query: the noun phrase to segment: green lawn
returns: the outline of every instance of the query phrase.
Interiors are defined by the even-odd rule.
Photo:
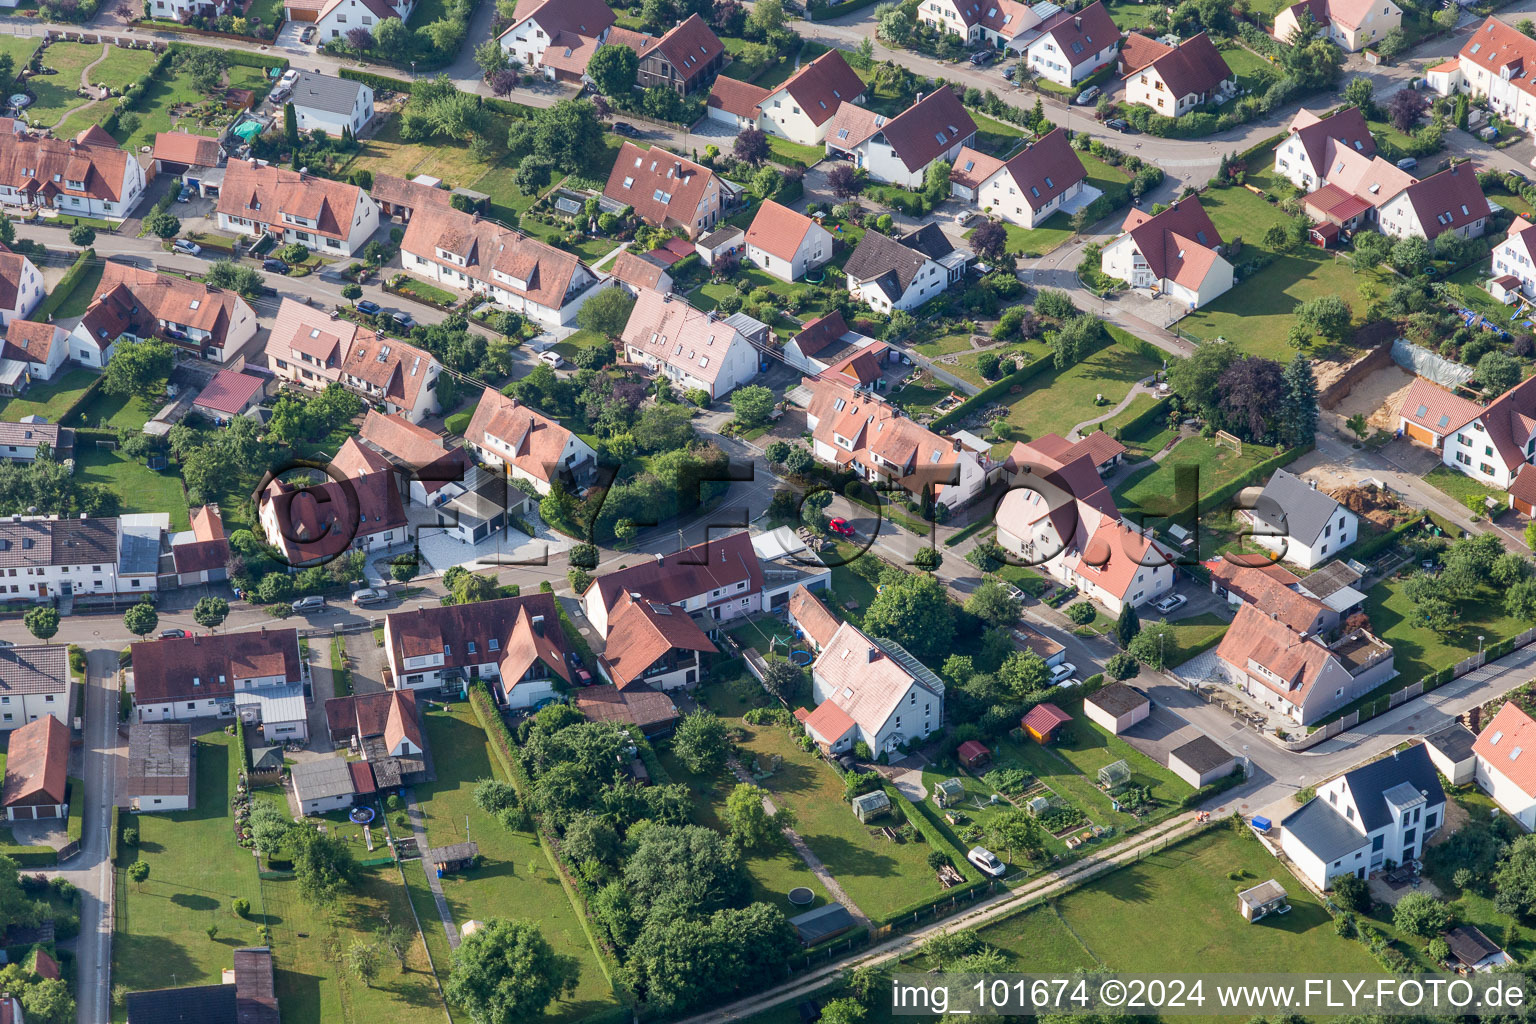
[[[580,982],[573,998],[553,1004],[545,1018],[560,1021],[575,1020],[616,1006],[615,996],[601,969],[572,904],[534,834],[511,832],[475,804],[471,795],[476,780],[497,775],[489,742],[467,703],[455,703],[425,714],[426,738],[434,758],[437,782],[414,787],[424,814],[429,844],[439,846],[465,840],[465,824],[480,849],[481,863],[477,868],[445,877],[442,884],[456,924],[472,919],[525,918],[538,921],[543,936],[558,952],[574,958],[580,964]],[[450,963],[447,941],[428,887],[423,867],[419,863],[406,866],[406,874],[413,902],[422,921],[434,962],[440,965]]]
[[[52,423],[57,423],[65,410],[75,403],[89,386],[100,376],[97,372],[77,366],[55,376],[51,381],[33,384],[23,396],[0,400],[0,419],[15,422],[28,415],[37,415]]]
[[[833,769],[817,757],[800,749],[788,729],[777,726],[754,726],[741,723],[747,739],[742,743],[744,763],[772,771],[758,783],[770,792],[776,802],[792,808],[798,818],[798,832],[860,909],[874,919],[943,891],[933,871],[925,864],[929,846],[916,842],[894,843],[884,838],[873,838],[843,799],[843,786]]]
[[[978,129],[976,147],[982,151],[1000,157],[1008,157],[1024,140],[1027,131],[1019,126],[992,118],[972,110],[971,115]]]
[[[1230,624],[1227,620],[1214,613],[1203,613],[1170,622],[1175,634],[1177,654],[1170,654],[1165,661],[1170,665],[1177,665],[1191,657],[1197,650],[1207,648],[1225,633]]]
[[[1219,827],[1093,881],[1044,905],[979,930],[979,937],[1011,955],[1014,962],[1006,970],[1052,973],[1107,967],[1120,972],[1167,972],[1173,965],[1205,972],[1251,973],[1259,963],[1294,972],[1380,974],[1381,970],[1362,943],[1336,937],[1330,915],[1314,896],[1256,841]],[[1250,925],[1237,913],[1235,891],[1274,878],[1288,893],[1291,911]],[[1177,965],[1170,964],[1170,952],[1176,953]]]
[[[1033,253],[1043,255],[1053,251],[1073,236],[1069,215],[1059,211],[1034,228],[1028,228],[1004,222],[1008,251],[1017,254]],[[1126,191],[1129,179],[1121,169],[1105,162],[1085,151],[1077,151],[1077,155],[1082,162],[1088,176],[1087,184],[1110,196]],[[1123,215],[1117,210],[1109,216],[1112,221]]]
[[[1155,820],[1174,812],[1177,801],[1190,791],[1188,786],[1120,740],[1108,736],[1081,715],[1081,701],[1062,700],[1056,703],[1075,718],[1060,731],[1056,741],[1045,747],[1029,739],[1004,738],[993,744],[995,766],[1019,766],[1050,788],[1063,803],[1076,806],[1095,824],[1122,830],[1145,820]],[[1160,805],[1144,813],[1144,819],[1114,809],[1110,796],[1098,787],[1097,772],[1100,767],[1123,758],[1132,767],[1134,783],[1147,786]]]
[[[1235,186],[1208,189],[1198,197],[1202,206],[1210,216],[1222,239],[1229,244],[1236,238],[1242,238],[1245,248],[1250,245],[1262,247],[1261,238],[1270,227],[1285,224],[1288,219],[1279,206],[1243,187]],[[1267,166],[1274,161],[1270,151],[1264,151],[1249,160],[1249,167]]]
[[[155,471],[148,468],[144,462],[126,457],[121,452],[100,449],[92,442],[77,443],[75,455],[76,475],[84,482],[105,484],[121,499],[123,512],[166,512],[170,517],[170,525],[172,530],[186,530],[189,525],[188,507],[178,470]]]
[[[1150,26],[1153,18],[1159,10],[1159,5],[1149,0],[1110,0],[1105,5],[1117,26],[1124,31],[1141,29]]]
[[[1507,306],[1494,299],[1482,286],[1489,276],[1488,267],[1480,263],[1463,269],[1457,273],[1446,278],[1447,290],[1452,293],[1449,297],[1452,305],[1462,307],[1479,314],[1503,328],[1513,329],[1512,320],[1518,318],[1514,306]]]
[[[1219,50],[1220,55],[1238,79],[1238,87],[1249,89],[1256,93],[1262,93],[1277,74],[1273,64],[1248,49],[1235,44]]]
[[[924,372],[920,374],[918,379],[896,390],[889,395],[890,402],[903,410],[910,416],[919,416],[929,413],[935,405],[951,393],[951,389]]]
[[[1155,404],[1156,400],[1150,395],[1143,393],[1137,395],[1127,407],[1114,417],[1099,426],[1110,433],[1129,449],[1129,455],[1149,457],[1162,449],[1174,435],[1174,431],[1168,428],[1165,421],[1159,420],[1147,424],[1135,431],[1127,434],[1123,427]]]
[[[141,396],[113,396],[99,390],[79,411],[80,417],[78,425],[84,427],[110,429],[128,428],[133,429],[142,428],[155,414],[163,403],[147,399]]]
[[[94,296],[103,275],[103,267],[100,263],[87,266],[75,280],[75,284],[68,296],[60,301],[54,312],[55,321],[73,317],[78,318],[84,314]]]
[[[801,145],[774,135],[767,135],[767,141],[773,162],[794,167],[807,168],[815,164],[825,157],[824,147]]]
[[[1086,358],[1062,371],[1051,369],[1033,379],[1026,390],[1010,402],[1007,420],[1018,440],[1032,440],[1049,432],[1067,436],[1075,425],[1105,414],[1126,397],[1134,384],[1161,369],[1162,361],[1135,351],[1130,347],[1112,343],[1103,346]],[[994,446],[994,454],[1011,448],[1012,440]],[[1095,405],[1095,397],[1101,393],[1105,399],[1104,405]]]
[[[107,48],[102,44],[90,44],[57,42],[49,46],[45,54],[44,65],[58,73],[37,75],[29,79],[28,85],[36,100],[27,112],[32,123],[53,126],[69,110],[88,101],[79,94],[80,76],[85,68],[100,57]],[[104,116],[110,108],[101,104],[100,116]]]
[[[1247,353],[1287,362],[1296,352],[1286,339],[1297,304],[1326,295],[1340,295],[1350,304],[1358,325],[1370,300],[1385,293],[1389,274],[1381,271],[1354,271],[1346,261],[1316,250],[1282,256],[1205,307],[1182,319],[1178,324],[1183,334],[1204,342],[1224,337]]]
[[[1150,516],[1159,515],[1172,501],[1176,507],[1184,504],[1185,494],[1175,494],[1178,469],[1188,466],[1197,468],[1199,474],[1188,483],[1195,494],[1208,494],[1257,463],[1272,457],[1275,450],[1264,446],[1244,445],[1240,456],[1229,447],[1217,447],[1212,441],[1197,437],[1189,437],[1182,440],[1168,456],[1152,468],[1126,478],[1114,490],[1114,497],[1123,511],[1133,507]]]
[[[1427,674],[1446,668],[1477,653],[1482,635],[1485,647],[1518,634],[1530,624],[1508,616],[1503,611],[1502,593],[1491,587],[1481,587],[1474,598],[1457,602],[1456,629],[1442,636],[1413,622],[1413,605],[1404,593],[1405,578],[1382,581],[1369,590],[1365,609],[1373,631],[1394,649],[1397,677],[1371,694],[1371,698],[1379,699],[1396,690],[1417,682]]]
[[[7,35],[0,38],[0,54],[10,56],[15,70],[19,71],[26,67],[37,50],[40,44],[40,39],[35,36],[23,36]]]
[[[1507,505],[1506,492],[1483,483],[1442,464],[1437,466],[1423,478],[1429,483],[1450,497],[1460,506],[1465,507],[1469,498],[1476,497],[1492,499],[1501,508]]]
[[[54,43],[44,52],[45,63],[54,65],[55,53],[63,45],[74,49],[64,51],[64,58],[73,65],[73,72],[48,77],[50,102],[58,104],[58,110],[51,115],[56,122],[55,137],[69,137],[92,125],[101,123],[112,109],[112,101],[97,103],[75,113],[62,121],[56,121],[64,111],[86,102],[85,98],[75,94],[81,69],[101,54],[100,46],[70,43],[66,44]],[[105,85],[118,92],[140,79],[152,70],[159,56],[148,50],[134,50],[111,47],[109,56],[91,70],[89,77],[93,84]],[[156,121],[154,109],[147,107],[135,112],[145,122]],[[186,94],[194,102],[202,97],[194,89]],[[225,112],[222,123],[228,123],[234,115]],[[152,133],[142,137],[145,144],[153,140]],[[125,133],[118,133],[121,142]],[[32,79],[35,83],[46,79]]]

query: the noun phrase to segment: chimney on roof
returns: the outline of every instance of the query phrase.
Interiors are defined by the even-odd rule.
[[[199,644],[199,639],[196,633],[194,632],[191,638],[193,641],[195,647]]]
[[[655,554],[655,559],[658,564],[664,564],[664,555],[659,552]]]
[[[1079,15],[1074,18],[1074,22],[1075,28],[1079,31],[1081,31],[1083,26],[1083,18]]]
[[[914,105],[921,102],[923,98],[924,94],[922,92],[918,92],[914,101]]]
[[[869,663],[873,663],[880,658],[881,654],[878,648],[871,646],[868,649],[867,660]]]

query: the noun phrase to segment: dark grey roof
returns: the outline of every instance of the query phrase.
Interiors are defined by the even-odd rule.
[[[446,863],[464,861],[479,857],[478,844],[472,841],[467,841],[427,850],[426,859],[429,863]]]
[[[129,764],[124,788],[129,796],[188,795],[191,764],[191,742],[190,725],[185,722],[138,722],[131,727],[129,749]]]
[[[801,942],[808,946],[813,945],[830,937],[853,927],[854,920],[850,912],[839,903],[834,902],[793,917],[788,921],[798,932]]]
[[[845,265],[845,275],[859,281],[875,281],[892,300],[899,298],[910,285],[918,273],[929,262],[929,257],[921,251],[909,247],[874,230],[865,233]]]
[[[301,72],[292,87],[291,100],[294,105],[346,115],[352,115],[359,91],[366,87],[362,83],[309,72]]]
[[[1314,798],[1301,808],[1285,818],[1282,823],[1283,829],[1321,860],[1330,863],[1367,845],[1369,841],[1323,799]]]
[[[9,520],[0,520],[0,568],[116,563],[118,522],[115,518],[93,519],[62,519],[12,516]]]
[[[1430,745],[1454,763],[1459,763],[1470,759],[1474,756],[1472,747],[1477,737],[1468,728],[1458,723],[1425,738],[1425,742]]]
[[[1367,833],[1388,825],[1393,819],[1382,794],[1404,782],[1424,795],[1430,807],[1444,803],[1445,797],[1438,780],[1438,775],[1423,745],[1415,745],[1404,751],[1395,753],[1346,774],[1344,779],[1353,797],[1360,816],[1362,827]]]
[[[160,525],[144,521],[152,517],[141,515],[129,515],[119,520],[119,530],[121,537],[121,553],[118,560],[119,573],[125,575],[149,575],[158,572],[162,533]]]
[[[1340,504],[1329,495],[1315,488],[1305,480],[1283,469],[1278,469],[1263,489],[1258,505],[1251,513],[1275,530],[1278,535],[1309,546],[1318,538]]]
[[[69,681],[66,644],[16,646],[0,648],[0,693],[15,694],[64,693]]]
[[[126,997],[128,1024],[237,1024],[236,986],[219,984],[193,987],[164,989],[130,993]]]
[[[1453,956],[1467,966],[1472,966],[1503,951],[1475,926],[1466,925],[1458,927],[1442,934],[1448,945]]]
[[[742,228],[729,224],[703,236],[697,243],[707,249],[713,249],[729,241],[736,236],[744,237],[744,232]],[[645,258],[643,253],[640,258]]]
[[[449,504],[462,516],[483,523],[504,513],[509,504],[509,487],[504,476],[489,472],[478,465],[472,465],[463,482],[464,492],[450,500]],[[523,496],[519,490],[514,497],[519,502]]]
[[[1200,735],[1171,751],[1170,758],[1175,758],[1195,771],[1202,774],[1235,761],[1235,756],[1206,735]]]
[[[1324,601],[1333,594],[1347,587],[1351,587],[1361,579],[1361,575],[1343,561],[1336,560],[1325,565],[1302,579],[1299,587],[1320,601]]]
[[[1087,697],[1085,701],[1117,717],[1127,712],[1132,711],[1148,703],[1148,698],[1132,687],[1120,682],[1116,682],[1105,686]]]
[[[935,222],[930,221],[920,228],[901,238],[901,243],[935,260],[941,259],[954,251],[954,247]]]

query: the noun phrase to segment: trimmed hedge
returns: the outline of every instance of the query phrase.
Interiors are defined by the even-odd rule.
[[[339,71],[339,76],[344,79],[356,81],[369,86],[376,91],[385,90],[407,94],[411,94],[413,82],[376,74],[344,66]]]
[[[82,418],[82,410],[92,401],[101,387],[105,375],[101,375],[96,378],[71,404],[62,411],[58,418],[58,422],[62,425],[68,425]],[[117,436],[115,431],[106,432],[113,440]]]
[[[957,869],[968,882],[982,878],[979,872],[966,858],[966,852],[946,836],[935,817],[935,813],[926,800],[920,803],[914,803],[889,782],[883,786],[894,805],[901,806],[905,816],[923,835],[929,847],[949,851]]]
[[[807,8],[806,17],[812,21],[818,21],[827,20],[863,9],[875,3],[879,0],[844,0],[844,2],[813,8]]]
[[[265,69],[276,66],[286,70],[290,64],[288,57],[230,49],[220,51],[230,65]],[[182,50],[199,49],[207,49],[192,44],[173,42],[168,47],[167,52],[173,54]],[[231,38],[248,40],[252,37],[223,33],[216,33]]]
[[[1422,523],[1422,513],[1412,517],[1388,531],[1356,542],[1351,553],[1352,558],[1362,562],[1394,544],[1404,535]]]
[[[1171,407],[1171,396],[1156,401],[1149,407],[1116,428],[1115,433],[1116,440],[1122,440],[1140,430],[1150,422],[1164,422]]]
[[[87,269],[89,262],[96,259],[95,248],[87,248],[81,251],[74,264],[67,270],[58,283],[31,314],[33,320],[46,323],[51,320],[57,309],[70,295]]]
[[[929,428],[938,434],[943,432],[972,413],[984,407],[1000,396],[1007,394],[1013,386],[1025,383],[1041,373],[1048,366],[1054,365],[1054,353],[1046,353],[1017,371],[991,384],[962,402],[952,410],[934,421]],[[1084,353],[1083,358],[1087,358],[1090,353]]]

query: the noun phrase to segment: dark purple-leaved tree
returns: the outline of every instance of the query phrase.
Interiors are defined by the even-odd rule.
[[[761,165],[770,153],[766,133],[760,129],[748,129],[737,136],[733,148],[733,154],[737,159],[755,166]]]
[[[1270,417],[1278,411],[1280,395],[1284,394],[1283,369],[1278,362],[1251,356],[1246,356],[1235,361],[1223,371],[1218,381],[1219,407],[1231,430],[1250,441],[1262,441],[1270,434]]]

